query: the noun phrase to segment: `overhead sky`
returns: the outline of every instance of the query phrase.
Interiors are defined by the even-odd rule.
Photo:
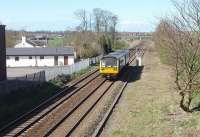
[[[103,9],[108,10],[118,15],[119,19],[118,30],[121,31],[136,31],[145,32],[154,31],[155,27],[158,22],[159,17],[164,16],[170,13],[173,8],[172,4],[170,0],[0,0],[0,22],[8,26],[6,28],[19,30],[22,29],[34,31],[37,30],[50,30],[50,31],[70,29],[79,24],[79,23],[75,17],[74,12],[79,9],[84,9],[91,12],[93,8],[99,8]]]

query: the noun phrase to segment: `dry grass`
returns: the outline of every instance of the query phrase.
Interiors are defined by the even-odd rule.
[[[127,89],[124,93],[121,100],[116,108],[103,133],[102,136],[121,137],[196,137],[200,136],[200,112],[196,112],[191,114],[185,112],[180,109],[179,104],[180,98],[175,89],[174,90],[173,75],[171,68],[167,66],[160,63],[159,56],[156,52],[147,52],[143,60],[144,62],[144,69],[140,80],[130,83]]]

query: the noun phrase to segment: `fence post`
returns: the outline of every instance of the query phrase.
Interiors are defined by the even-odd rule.
[[[40,71],[39,76],[39,83],[41,83],[41,72],[43,71]]]
[[[33,82],[35,79],[35,74],[37,73],[34,73]]]

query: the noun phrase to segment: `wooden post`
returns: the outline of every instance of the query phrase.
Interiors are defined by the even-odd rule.
[[[0,81],[3,81],[7,79],[6,63],[6,42],[5,38],[6,40],[5,35],[5,25],[0,25]]]

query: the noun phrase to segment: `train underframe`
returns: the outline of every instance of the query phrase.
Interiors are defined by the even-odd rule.
[[[117,73],[115,74],[102,74],[102,76],[109,80],[117,80],[119,76],[119,74]]]

